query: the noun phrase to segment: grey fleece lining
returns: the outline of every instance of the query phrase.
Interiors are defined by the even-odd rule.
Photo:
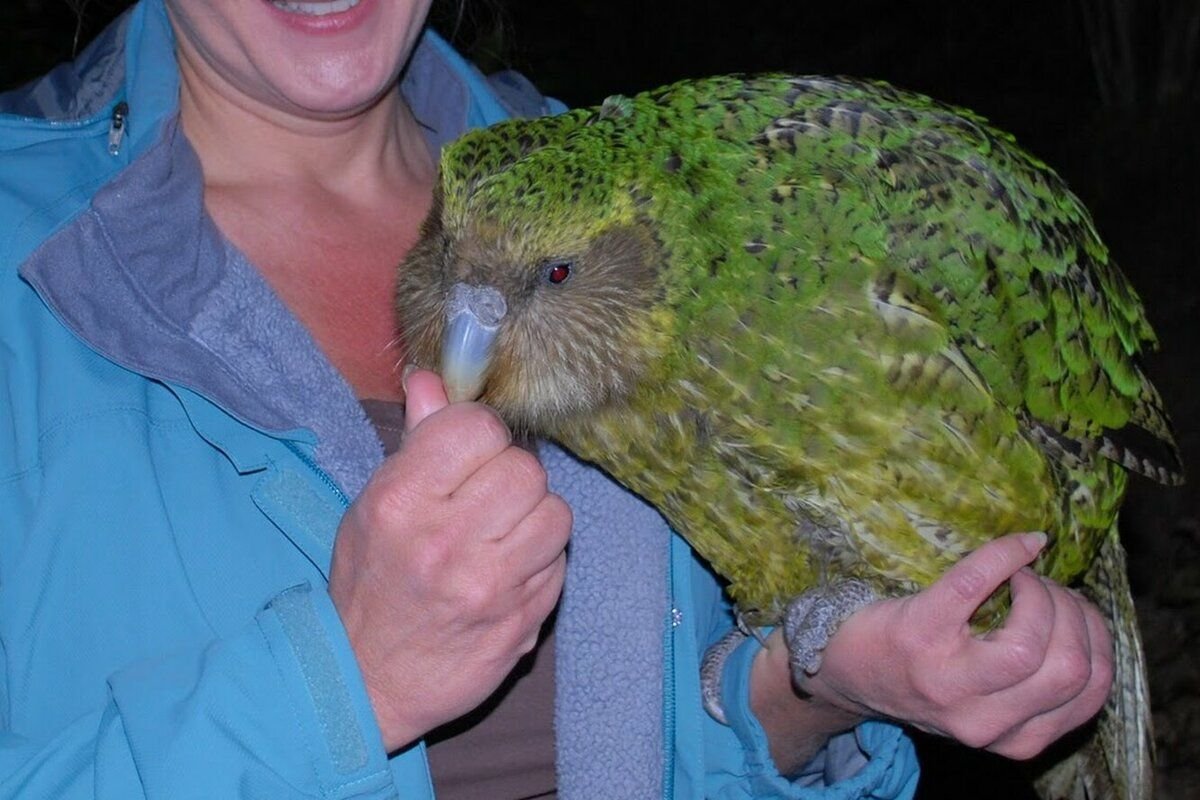
[[[661,797],[665,758],[663,734],[664,637],[671,602],[668,577],[670,530],[656,510],[595,469],[581,463],[555,446],[543,443],[538,452],[550,476],[550,487],[567,501],[575,515],[564,590],[556,627],[556,730],[560,797],[615,800]]]
[[[254,390],[282,419],[298,421],[317,435],[316,460],[351,498],[358,494],[382,458],[382,448],[349,386],[317,349],[306,329],[290,313],[239,250],[225,242],[226,274],[191,320],[188,333],[233,369],[255,377]],[[251,331],[272,331],[277,335],[258,337]]]

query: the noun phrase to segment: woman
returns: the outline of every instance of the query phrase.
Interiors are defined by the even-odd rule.
[[[1041,546],[1037,536],[1007,537],[973,555],[925,593],[867,607],[842,626],[810,684],[795,692],[777,638],[746,644],[728,660],[722,683],[728,728],[700,711],[698,654],[733,624],[714,579],[652,510],[560,451],[545,446],[540,465],[485,407],[447,404],[436,375],[398,372],[405,355],[390,316],[394,268],[414,240],[431,198],[437,147],[472,126],[560,109],[513,74],[486,81],[423,25],[429,0],[143,0],[74,62],[0,101],[5,168],[0,179],[0,368],[8,404],[0,426],[0,631],[5,667],[0,797],[425,797],[444,786],[443,796],[686,797],[911,797],[917,773],[910,743],[885,716],[1023,758],[1092,715],[1108,692],[1111,646],[1097,612],[1076,596],[1021,569]],[[472,775],[454,743],[499,748],[518,723],[544,737],[514,784]],[[971,638],[965,622],[979,602],[1011,575],[1015,601],[1009,625],[986,640]],[[385,461],[380,441],[407,390],[403,446]],[[552,639],[537,641],[557,605]],[[555,695],[552,743],[550,712],[536,701]]]

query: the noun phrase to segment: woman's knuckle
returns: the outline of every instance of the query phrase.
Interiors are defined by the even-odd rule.
[[[1014,675],[1022,678],[1030,676],[1039,670],[1043,663],[1045,654],[1043,644],[1028,636],[1018,636],[1009,641],[1005,653],[1006,668]]]
[[[1097,656],[1091,663],[1091,680],[1096,683],[1105,687],[1111,686],[1115,676],[1115,669],[1112,655],[1106,652]]]
[[[983,726],[973,721],[956,720],[946,727],[953,738],[969,748],[982,749],[987,747],[995,741],[994,735]]]
[[[972,601],[977,599],[984,591],[988,582],[988,577],[985,571],[975,564],[960,564],[950,577],[950,587],[957,597],[965,601]]]
[[[935,638],[923,623],[923,619],[913,608],[913,604],[907,604],[901,607],[899,624],[889,625],[883,628],[883,636],[888,650],[895,653],[903,659],[903,663],[910,665],[914,672],[914,677],[924,677],[927,673],[922,667],[928,655],[936,646]]]
[[[508,452],[505,465],[511,480],[516,484],[531,490],[545,492],[547,484],[547,476],[544,468],[535,455],[519,447],[512,447]]]
[[[498,448],[507,447],[511,440],[511,435],[509,429],[495,412],[485,406],[479,405],[468,406],[465,412],[468,416],[470,432],[476,442]]]
[[[1019,737],[1001,747],[993,749],[996,753],[1010,759],[1022,761],[1033,759],[1043,751],[1049,742],[1042,741],[1042,737],[1034,737],[1028,734]]]
[[[452,560],[450,548],[444,540],[438,537],[431,537],[412,551],[408,560],[408,573],[415,579],[426,585],[435,586],[445,582],[448,570],[448,566]]]
[[[363,526],[369,531],[385,530],[396,525],[398,521],[404,519],[406,513],[411,513],[411,508],[406,508],[399,492],[379,491],[364,494],[354,509]]]
[[[547,591],[551,593],[552,606],[557,603],[557,599],[565,582],[566,572],[566,563],[567,559],[565,549],[556,558],[546,569],[548,576],[547,582],[548,586]]]
[[[573,512],[569,504],[558,495],[550,494],[545,499],[546,512],[552,526],[565,532],[569,532],[573,524]]]
[[[1093,683],[1082,692],[1075,702],[1080,716],[1089,719],[1102,709],[1107,701],[1111,690],[1111,684],[1105,684]]]
[[[462,581],[458,587],[457,594],[464,609],[471,615],[477,617],[484,616],[495,609],[497,602],[497,593],[494,582],[485,577],[476,576],[472,579]]]
[[[1058,684],[1064,692],[1072,691],[1077,692],[1083,689],[1092,677],[1092,666],[1089,654],[1078,648],[1073,648],[1057,656],[1054,666]]]
[[[928,706],[941,707],[948,706],[949,694],[946,683],[940,676],[928,670],[919,670],[912,673],[909,679],[909,683],[912,692],[921,703]]]
[[[516,645],[515,652],[519,657],[526,655],[531,652],[536,648],[539,638],[537,632],[535,632],[524,636]]]

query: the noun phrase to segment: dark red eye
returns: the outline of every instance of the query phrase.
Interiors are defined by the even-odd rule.
[[[567,280],[571,273],[572,269],[572,264],[568,261],[555,261],[547,265],[546,270],[546,279],[553,284],[560,284]]]

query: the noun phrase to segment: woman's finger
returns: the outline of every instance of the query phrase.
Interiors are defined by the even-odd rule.
[[[921,615],[929,629],[956,632],[968,625],[971,617],[993,592],[1021,568],[1032,561],[1045,544],[1045,535],[1040,533],[1009,534],[991,541],[966,556],[920,595]]]
[[[1039,670],[1020,684],[989,699],[998,709],[1011,708],[1014,714],[1011,730],[998,738],[988,749],[1011,758],[1031,758],[1063,735],[1089,720],[1103,704],[1111,684],[1109,642],[1098,614],[1094,613],[1099,630],[1089,620],[1089,607],[1063,588],[1045,578],[1039,578],[1053,600],[1055,624]]]
[[[448,400],[439,375],[426,370],[412,369],[406,367],[403,382],[405,394],[405,433],[410,432],[427,417],[448,405]]]
[[[1042,667],[1055,630],[1057,608],[1054,598],[1045,583],[1028,568],[1022,568],[1010,578],[1011,604],[1009,614],[1001,626],[971,643],[966,650],[970,657],[984,659],[990,664],[990,669],[979,672],[977,687],[981,693],[992,694],[1018,685],[1035,675]]]

